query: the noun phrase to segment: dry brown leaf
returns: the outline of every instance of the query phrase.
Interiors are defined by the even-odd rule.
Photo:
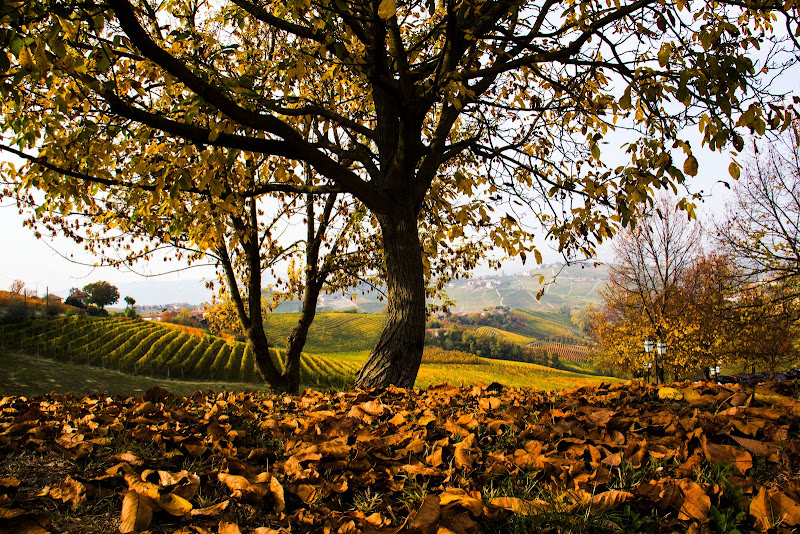
[[[19,486],[21,482],[18,478],[11,476],[13,477],[7,477],[0,479],[0,487],[9,488],[13,488]]]
[[[476,439],[474,434],[470,434],[464,439],[455,445],[454,456],[456,467],[463,469],[472,469],[475,457],[478,454],[474,450]]]
[[[185,477],[179,485],[173,489],[172,493],[173,493],[187,500],[192,500],[199,490],[201,481],[199,476],[194,473],[189,473],[184,471],[183,473],[186,473]]]
[[[419,509],[413,514],[408,523],[408,527],[411,529],[424,529],[438,521],[441,516],[440,497],[433,495],[427,495]]]
[[[732,464],[739,474],[743,474],[753,466],[752,457],[748,451],[733,446],[710,443],[704,441],[704,452],[709,462],[722,462]]]
[[[493,499],[490,503],[491,506],[504,509],[516,513],[523,515],[532,515],[546,506],[544,501],[535,500],[531,501],[525,500],[515,497],[499,497]]]
[[[285,503],[284,490],[281,484],[275,477],[271,477],[269,489],[273,497],[274,503],[274,510],[277,512],[283,512],[285,509]]]
[[[249,481],[244,477],[239,475],[232,475],[228,473],[220,472],[218,475],[218,480],[225,484],[231,491],[242,490],[247,488],[251,485]]]
[[[440,447],[435,450],[432,454],[425,458],[425,462],[432,467],[439,467],[443,462],[443,451],[441,447]]]
[[[762,456],[769,457],[778,451],[778,444],[773,442],[767,442],[731,435],[729,437],[738,443],[742,447],[757,456]]]
[[[317,495],[317,491],[316,486],[308,484],[300,484],[295,487],[290,485],[290,490],[297,495],[303,502],[307,503],[311,502],[315,499]],[[292,491],[292,487],[294,490]]]
[[[708,517],[711,506],[710,498],[700,485],[694,482],[681,479],[678,483],[683,493],[684,499],[680,509],[678,518],[682,520],[696,520],[704,523],[708,521]]]
[[[484,410],[492,410],[496,409],[502,405],[502,400],[496,397],[487,397],[481,398],[478,401],[480,408]]]
[[[227,522],[220,522],[218,529],[218,534],[242,534],[241,530],[237,523]]]
[[[68,475],[66,479],[50,490],[49,494],[53,499],[60,500],[65,503],[71,503],[73,508],[77,508],[87,501],[87,487],[82,483],[74,479]]]
[[[794,527],[800,525],[800,504],[799,504],[779,490],[761,487],[758,493],[751,502],[749,510],[750,515],[754,517],[756,523],[761,529],[765,531],[777,525],[784,525]]]
[[[481,500],[468,495],[462,490],[449,490],[439,496],[439,503],[441,507],[455,504],[467,509],[476,517],[482,515],[483,509],[483,503]]]
[[[617,413],[613,410],[607,409],[602,409],[590,413],[587,417],[588,422],[595,426],[606,426],[610,419]]]
[[[134,453],[127,451],[127,452],[120,454],[110,456],[108,460],[112,462],[123,462],[133,466],[139,467],[144,463],[142,459]]]
[[[159,504],[162,509],[175,516],[182,516],[190,512],[193,507],[189,501],[180,496],[170,493],[171,494],[162,495],[159,501]]]
[[[337,534],[361,534],[361,531],[357,527],[354,520],[350,520],[342,524],[337,530]]]
[[[591,513],[597,513],[615,508],[631,499],[633,494],[625,491],[615,490],[611,490],[594,495],[591,499]]]
[[[226,510],[230,503],[230,500],[226,500],[211,506],[199,509],[192,509],[190,513],[191,517],[216,517],[222,514]]]
[[[146,529],[151,522],[153,513],[155,508],[153,500],[132,490],[128,490],[125,494],[123,501],[120,524],[119,529],[121,533],[139,532]]]
[[[45,514],[34,514],[24,510],[0,508],[0,531],[4,534],[50,534],[48,528],[51,523],[50,517]]]

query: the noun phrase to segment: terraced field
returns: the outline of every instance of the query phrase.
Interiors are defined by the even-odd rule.
[[[22,325],[0,326],[0,342],[8,348],[22,351],[63,361],[86,364],[140,375],[197,380],[236,381],[255,383],[262,382],[256,370],[254,357],[245,343],[208,335],[198,336],[168,324],[122,318],[91,318],[74,316],[38,320]],[[304,354],[301,359],[301,380],[305,385],[340,386],[350,383],[358,367],[351,363],[311,354]],[[272,360],[282,369],[282,351],[271,349]]]
[[[538,341],[527,345],[533,349],[544,351],[549,354],[557,354],[559,359],[577,362],[588,362],[592,359],[589,356],[587,347],[582,345],[575,345],[555,342],[543,341]]]
[[[368,351],[375,345],[380,335],[385,316],[373,314],[338,313],[317,314],[309,330],[308,339],[304,350],[308,352],[326,354],[343,352]],[[267,315],[265,322],[265,329],[270,340],[278,346],[285,346],[286,338],[297,323],[299,317],[299,313],[275,313]]]
[[[543,312],[528,312],[520,310],[513,310],[509,313],[513,314],[520,326],[514,328],[514,332],[523,336],[543,341],[547,340],[554,341],[565,342],[571,344],[584,344],[585,340],[578,333],[573,325],[566,323],[564,319],[558,314]]]

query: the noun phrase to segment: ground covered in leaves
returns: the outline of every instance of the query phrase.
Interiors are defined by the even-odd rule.
[[[0,400],[0,532],[284,533],[289,532],[337,533],[624,532],[793,532],[800,524],[800,403],[796,383],[766,383],[755,391],[735,385],[686,384],[658,389],[635,383],[548,393],[498,387],[454,387],[444,384],[421,392],[396,389],[324,393],[309,391],[299,396],[197,393],[183,398],[156,387],[141,397],[65,396],[5,397]]]

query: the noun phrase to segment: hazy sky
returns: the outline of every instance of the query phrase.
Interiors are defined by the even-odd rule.
[[[80,287],[98,280],[106,280],[118,286],[142,293],[142,284],[162,288],[148,296],[146,301],[137,296],[137,302],[153,304],[175,302],[179,296],[167,290],[171,286],[186,288],[186,284],[171,284],[167,282],[215,279],[214,269],[210,267],[200,267],[152,278],[145,278],[133,272],[106,267],[98,268],[90,267],[97,259],[84,253],[82,247],[67,239],[59,238],[52,240],[48,238],[36,239],[30,229],[22,227],[23,218],[13,203],[7,199],[0,204],[0,248],[3,252],[0,264],[0,289],[7,289],[13,280],[20,279],[43,295],[47,288],[53,293],[62,294],[72,287]],[[693,180],[693,191],[702,189],[709,197],[705,204],[700,206],[700,216],[704,219],[720,215],[724,208],[724,201],[729,192],[723,185],[715,183],[721,178],[727,178],[727,169],[730,159],[727,155],[713,154],[706,151],[700,156],[700,176]],[[158,274],[182,266],[173,262],[154,261],[151,265],[137,265],[137,271],[147,274]],[[510,260],[504,266],[504,272],[511,273],[534,268],[533,264]],[[561,259],[556,253],[543,250],[544,260],[549,263]],[[608,246],[600,250],[601,260],[610,260]],[[63,257],[72,254],[77,261],[88,265],[71,262]],[[197,282],[198,291],[202,294],[202,284]],[[487,273],[486,268],[478,273]]]

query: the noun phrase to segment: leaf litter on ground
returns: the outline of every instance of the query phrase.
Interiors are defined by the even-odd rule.
[[[50,395],[30,399],[12,396],[0,398],[0,532],[69,532],[268,533],[307,532],[350,534],[524,532],[534,527],[541,532],[707,531],[730,519],[741,532],[793,532],[800,524],[800,403],[793,383],[770,383],[753,390],[738,385],[680,384],[659,388],[633,382],[549,393],[515,388],[435,386],[419,392],[394,388],[323,393],[309,390],[298,396],[198,392],[182,398],[156,386],[141,397]]]

